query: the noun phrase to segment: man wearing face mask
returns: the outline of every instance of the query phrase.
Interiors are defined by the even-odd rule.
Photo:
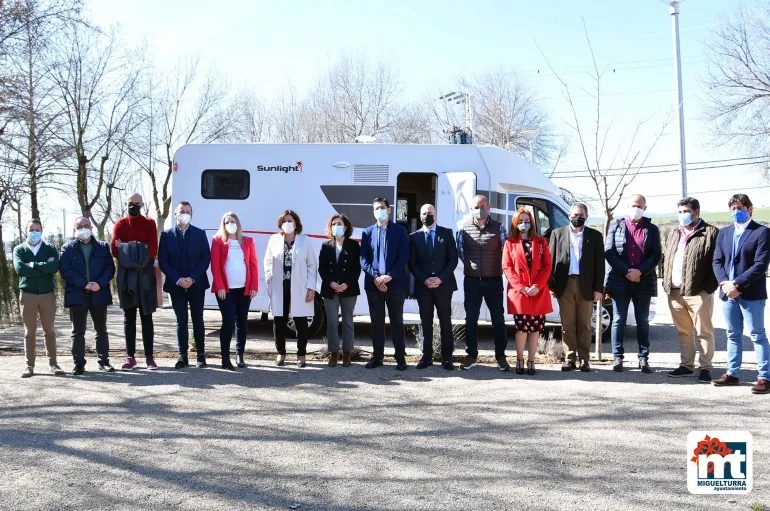
[[[128,215],[116,222],[114,226],[111,246],[113,257],[119,258],[119,247],[124,244],[135,242],[145,245],[151,262],[139,270],[146,279],[141,279],[154,290],[156,285],[154,263],[158,250],[158,240],[156,222],[140,213],[144,204],[141,195],[133,192],[126,200]],[[124,304],[125,292],[121,297],[121,306],[124,311],[124,327],[127,355],[126,360],[121,369],[126,371],[133,370],[137,365],[135,354],[136,348],[136,319],[138,311],[141,320],[142,338],[145,352],[147,369],[154,370],[158,367],[153,358],[154,330],[152,314],[155,308],[149,299],[149,288],[142,293],[144,306],[134,303]],[[119,267],[118,274],[119,283],[121,278],[121,271]],[[134,267],[127,271],[137,271]]]
[[[668,373],[670,377],[694,376],[695,364],[696,344],[693,337],[693,330],[697,332],[699,359],[698,383],[710,383],[712,379],[711,373],[715,342],[712,321],[714,293],[718,286],[712,264],[719,230],[700,219],[700,205],[697,199],[687,197],[678,201],[679,228],[671,232],[666,241],[663,256],[663,288],[667,295],[673,322],[679,336],[681,362],[678,368]]]
[[[376,198],[373,202],[373,212],[377,223],[363,230],[361,241],[361,267],[365,274],[365,288],[370,311],[372,330],[373,355],[365,367],[371,369],[383,365],[385,340],[385,306],[387,308],[398,371],[406,370],[405,332],[403,320],[403,308],[409,284],[406,269],[409,262],[409,238],[405,228],[390,220],[392,210],[386,198]]]
[[[56,248],[42,241],[42,222],[38,219],[32,219],[26,224],[27,240],[13,249],[13,266],[19,277],[19,301],[25,332],[25,347],[26,367],[22,374],[22,379],[33,376],[36,357],[36,337],[38,314],[45,336],[45,348],[51,373],[58,376],[66,374],[57,364],[55,322],[56,304],[55,284],[53,276],[59,270],[59,257]]]
[[[577,358],[581,359],[579,369],[584,372],[590,371],[591,326],[592,322],[593,304],[601,300],[604,281],[605,265],[602,234],[584,225],[588,217],[588,207],[582,203],[575,203],[571,208],[569,213],[570,225],[552,230],[549,245],[552,256],[552,274],[549,280],[549,287],[557,299],[562,327],[562,335],[565,352],[565,363],[562,367],[562,371],[571,371],[577,368]]]
[[[629,217],[615,222],[611,225],[605,242],[605,257],[611,268],[607,276],[605,288],[612,298],[613,305],[612,342],[614,362],[613,371],[623,372],[624,348],[623,343],[629,305],[633,301],[637,326],[638,352],[638,366],[644,374],[652,372],[648,362],[649,354],[649,313],[651,298],[657,295],[657,281],[656,268],[661,257],[661,243],[659,229],[643,214],[647,207],[645,196],[638,194],[631,196],[628,205]]]
[[[728,355],[727,372],[719,378],[711,381],[716,387],[740,385],[739,373],[742,363],[744,321],[748,327],[756,354],[758,375],[757,384],[751,388],[754,394],[770,394],[770,348],[764,327],[765,307],[767,299],[766,274],[770,260],[770,229],[752,220],[753,204],[746,194],[735,194],[730,199],[728,205],[734,223],[720,230],[713,261],[713,267],[719,286],[727,328],[727,351]]]
[[[108,244],[95,238],[92,233],[92,224],[88,217],[80,217],[75,220],[74,229],[75,238],[62,247],[60,263],[60,271],[65,284],[64,306],[69,309],[72,328],[71,348],[74,364],[73,375],[82,375],[85,371],[85,334],[89,313],[94,326],[99,370],[106,372],[115,371],[109,362],[109,343],[107,327],[107,307],[112,304],[112,297],[110,283],[115,273],[115,267]]]
[[[205,335],[203,314],[206,289],[210,287],[207,272],[210,262],[210,248],[205,232],[191,224],[193,210],[189,202],[180,201],[174,212],[176,225],[161,233],[158,256],[159,267],[165,276],[163,290],[169,294],[175,314],[179,356],[174,368],[181,369],[189,366],[188,355],[189,348],[188,305],[192,322],[197,354],[197,368],[206,367],[205,348]]]
[[[466,355],[459,369],[468,370],[475,366],[478,358],[478,322],[482,301],[487,304],[494,329],[495,356],[503,370],[511,370],[505,358],[505,350],[507,346],[507,336],[504,312],[504,294],[502,262],[502,256],[507,234],[506,228],[499,222],[489,217],[489,204],[485,196],[477,195],[471,200],[471,218],[457,234],[458,258],[464,262],[464,292],[466,347]]]
[[[451,370],[455,368],[452,358],[454,348],[451,318],[451,308],[452,294],[457,288],[454,271],[458,263],[457,251],[452,230],[437,225],[435,206],[426,204],[421,207],[420,216],[424,228],[410,234],[410,259],[409,268],[415,279],[415,293],[419,305],[422,327],[422,358],[417,365],[417,369],[424,369],[433,364],[433,328],[434,306],[439,319],[442,353],[443,369]]]

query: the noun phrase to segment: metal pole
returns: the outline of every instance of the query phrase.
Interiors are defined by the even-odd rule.
[[[66,209],[62,209],[63,220],[62,235],[64,239],[65,237],[65,240],[67,235],[66,232]]]
[[[679,25],[678,21],[679,7],[678,2],[669,4],[672,17],[674,45],[675,75],[677,86],[677,122],[679,130],[680,155],[679,164],[679,168],[681,183],[681,197],[688,197],[687,188],[686,163],[685,148],[685,141],[683,107],[683,97],[681,67],[681,58],[679,38]]]
[[[471,102],[471,94],[466,92],[465,96],[466,110],[466,122],[468,130],[470,133],[470,138],[469,143],[473,144],[473,114]]]
[[[595,317],[596,325],[596,335],[595,339],[596,345],[596,358],[598,361],[602,361],[602,337],[603,333],[602,316],[602,311],[603,301],[601,300],[596,303],[596,319]]]

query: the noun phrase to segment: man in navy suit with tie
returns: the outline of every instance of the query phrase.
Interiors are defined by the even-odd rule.
[[[426,204],[421,207],[420,217],[424,227],[410,235],[410,270],[415,278],[415,292],[419,305],[422,327],[422,358],[417,365],[417,369],[424,369],[433,364],[433,328],[434,306],[439,320],[443,367],[448,370],[455,369],[452,359],[454,348],[451,318],[451,310],[452,294],[457,288],[454,272],[458,263],[458,255],[452,230],[437,225],[435,206]]]
[[[365,275],[365,286],[370,312],[372,331],[373,355],[366,368],[375,368],[383,365],[385,340],[385,310],[386,304],[391,327],[391,333],[398,371],[407,370],[405,346],[405,332],[403,320],[403,308],[408,288],[408,281],[406,268],[409,261],[409,242],[406,228],[390,221],[392,210],[388,200],[384,198],[376,198],[373,202],[373,212],[377,223],[363,230],[361,241],[361,265]]]
[[[169,293],[176,318],[179,358],[174,367],[180,369],[188,366],[189,335],[188,330],[188,304],[190,310],[197,353],[197,367],[206,367],[203,312],[206,290],[210,287],[207,272],[210,262],[210,246],[204,230],[191,225],[192,208],[189,202],[183,201],[177,205],[174,213],[176,225],[161,234],[159,246],[158,261],[161,270],[166,276],[163,287],[164,292]]]
[[[761,394],[770,393],[770,348],[764,325],[765,306],[767,298],[766,274],[770,260],[770,229],[752,220],[753,206],[748,196],[744,194],[734,194],[728,204],[734,224],[719,230],[713,262],[714,272],[719,283],[720,297],[723,302],[723,310],[727,324],[727,334],[728,370],[721,378],[711,381],[716,387],[740,385],[739,372],[742,362],[744,320],[749,328],[757,359],[758,381],[752,389],[752,393]]]

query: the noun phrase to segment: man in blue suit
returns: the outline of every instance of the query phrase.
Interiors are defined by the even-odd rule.
[[[372,329],[373,355],[366,368],[376,368],[383,364],[385,340],[385,308],[387,304],[391,328],[391,333],[398,371],[407,370],[405,346],[405,332],[403,320],[403,308],[408,288],[407,266],[409,262],[409,243],[407,231],[404,227],[390,221],[392,210],[388,200],[384,198],[376,198],[373,202],[373,211],[377,223],[363,231],[361,242],[361,265],[365,275],[365,290],[367,294]]]
[[[166,276],[162,290],[169,293],[176,318],[179,358],[174,367],[180,369],[188,366],[189,335],[188,330],[188,304],[190,310],[197,353],[197,368],[206,367],[203,311],[206,290],[210,287],[207,272],[210,262],[210,246],[204,230],[191,226],[192,208],[189,202],[183,201],[177,205],[174,214],[177,225],[161,233],[158,256],[159,267]]]
[[[65,284],[65,307],[69,309],[72,326],[71,348],[74,364],[73,375],[82,375],[85,371],[85,333],[89,312],[95,329],[96,347],[99,369],[106,372],[115,371],[109,362],[109,343],[107,327],[107,307],[112,304],[112,297],[110,283],[115,273],[115,264],[108,244],[95,238],[92,233],[92,224],[88,217],[80,217],[75,220],[74,229],[75,239],[65,244],[62,248],[59,268]]]
[[[765,306],[767,298],[766,274],[770,260],[770,230],[752,220],[753,206],[748,196],[744,194],[734,194],[728,203],[734,223],[719,231],[713,262],[713,267],[719,286],[727,328],[728,371],[721,377],[711,382],[717,387],[740,385],[739,372],[742,362],[744,320],[749,327],[756,354],[758,371],[758,383],[751,389],[754,394],[770,394],[770,346],[765,332],[764,321]]]

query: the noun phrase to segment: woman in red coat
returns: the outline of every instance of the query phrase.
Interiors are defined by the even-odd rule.
[[[553,310],[547,282],[552,270],[551,254],[546,240],[538,235],[530,213],[524,209],[519,209],[512,218],[511,229],[503,251],[502,267],[508,281],[507,292],[508,313],[513,314],[516,330],[517,366],[516,373],[524,374],[524,363],[523,356],[525,341],[528,347],[527,374],[535,375],[534,359],[537,349],[539,334],[544,328],[545,316]]]
[[[247,331],[247,321],[251,300],[257,295],[259,278],[255,244],[252,238],[243,235],[240,220],[234,212],[227,212],[222,218],[219,229],[212,239],[211,256],[211,267],[213,278],[211,290],[216,295],[222,318],[222,326],[220,332],[220,343],[222,359],[222,369],[235,370],[230,359],[230,347],[234,329],[236,338],[236,360],[238,368],[245,368],[244,355]]]

